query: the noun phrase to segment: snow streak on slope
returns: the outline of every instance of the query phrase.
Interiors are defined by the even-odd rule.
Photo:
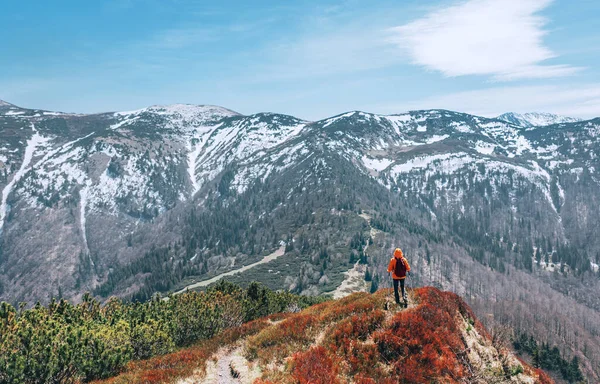
[[[87,180],[85,186],[81,188],[80,193],[80,226],[85,250],[89,255],[89,249],[87,241],[86,228],[86,211],[89,189],[91,184],[91,180]],[[90,257],[91,265],[94,265],[92,260]]]
[[[223,124],[221,123],[213,127],[202,127],[195,130],[192,138],[188,142],[187,146],[188,154],[187,158],[188,170],[188,174],[193,188],[191,196],[194,196],[196,192],[200,189],[200,185],[198,182],[196,174],[197,161],[199,156],[204,150],[204,145],[213,132]],[[195,135],[200,134],[199,138]]]
[[[37,148],[43,144],[47,143],[48,139],[40,135],[33,124],[30,125],[33,131],[33,135],[27,142],[24,157],[20,168],[14,175],[12,179],[5,187],[2,192],[2,201],[0,207],[0,232],[2,231],[6,217],[8,207],[7,200],[14,186],[29,170],[29,166]]]

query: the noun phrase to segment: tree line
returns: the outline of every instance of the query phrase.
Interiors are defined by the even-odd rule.
[[[579,360],[577,356],[573,356],[570,362],[561,355],[559,348],[555,346],[551,348],[547,343],[543,343],[539,344],[533,337],[524,333],[520,333],[513,342],[513,346],[517,352],[528,354],[531,358],[534,367],[559,373],[563,379],[570,383],[576,383],[583,382],[584,378],[579,366]]]

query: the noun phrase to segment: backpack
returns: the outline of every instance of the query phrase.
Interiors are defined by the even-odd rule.
[[[396,259],[394,274],[399,277],[405,276],[406,274],[406,266],[403,258],[400,259]]]

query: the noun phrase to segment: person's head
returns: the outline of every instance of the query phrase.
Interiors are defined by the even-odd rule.
[[[396,248],[394,252],[394,257],[397,259],[401,259],[403,257],[403,253],[401,249],[400,248]]]

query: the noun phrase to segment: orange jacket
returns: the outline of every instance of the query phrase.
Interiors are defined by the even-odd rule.
[[[392,278],[395,280],[401,280],[406,278],[406,273],[410,271],[410,266],[408,262],[404,257],[402,251],[398,248],[397,248],[394,253],[394,257],[392,257],[389,263],[388,268],[388,272],[392,272]],[[395,271],[396,263],[400,262],[404,263],[405,267],[405,273],[399,276],[396,275]]]

